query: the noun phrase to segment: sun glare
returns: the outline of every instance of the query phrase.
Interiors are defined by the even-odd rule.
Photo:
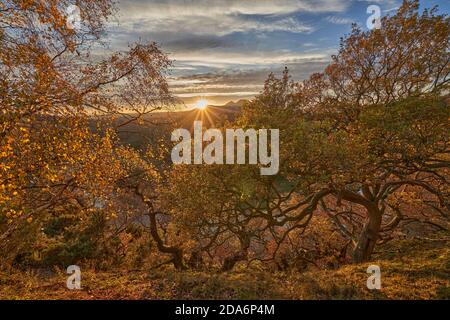
[[[208,106],[208,101],[203,99],[198,101],[194,104],[194,108],[203,110],[204,109]]]

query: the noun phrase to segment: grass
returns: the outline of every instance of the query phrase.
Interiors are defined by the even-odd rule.
[[[376,254],[372,262],[358,265],[347,265],[335,270],[324,270],[301,273],[272,273],[246,269],[224,274],[197,272],[176,272],[170,269],[147,272],[136,272],[116,271],[106,272],[82,271],[82,289],[77,291],[67,290],[66,285],[67,275],[61,270],[45,272],[0,273],[0,299],[245,299],[249,300],[256,299],[450,299],[450,250],[447,241],[404,240],[393,242]],[[382,290],[368,290],[365,284],[369,275],[365,272],[372,263],[381,267]]]

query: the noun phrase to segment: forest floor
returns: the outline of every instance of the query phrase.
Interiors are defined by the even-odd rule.
[[[371,262],[358,265],[346,265],[334,270],[318,270],[301,273],[297,272],[265,272],[252,269],[248,269],[226,273],[182,272],[163,270],[128,272],[123,270],[107,272],[82,271],[81,290],[70,290],[66,288],[67,275],[62,270],[46,274],[31,271],[27,272],[0,273],[0,299],[157,299],[295,299],[450,299],[450,241],[403,240],[387,244],[376,254]],[[378,265],[381,269],[381,290],[368,290],[366,284],[370,274],[366,273],[368,265]]]

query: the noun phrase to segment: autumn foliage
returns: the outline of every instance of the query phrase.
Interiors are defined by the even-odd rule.
[[[369,261],[376,250],[393,239],[420,237],[441,239],[449,230],[450,152],[449,148],[450,18],[436,8],[420,11],[418,1],[406,1],[395,15],[383,18],[381,30],[363,31],[356,26],[342,39],[339,50],[325,70],[301,82],[293,82],[286,68],[281,78],[269,75],[260,94],[245,105],[234,123],[226,123],[224,127],[280,128],[280,172],[274,176],[261,176],[259,167],[251,165],[172,165],[167,127],[161,130],[158,137],[150,137],[144,149],[134,148],[119,136],[129,125],[154,126],[147,117],[150,113],[170,107],[173,101],[166,78],[171,63],[168,56],[154,43],[138,43],[130,46],[128,51],[97,57],[94,48],[101,45],[107,21],[116,12],[112,0],[77,1],[84,23],[80,30],[69,29],[63,8],[73,2],[50,0],[19,1],[8,0],[0,2],[0,251],[0,266],[5,269],[62,266],[83,263],[97,269],[128,268],[158,268],[169,265],[179,270],[228,271],[241,267],[263,270],[298,271],[332,269],[352,262],[359,263]]]

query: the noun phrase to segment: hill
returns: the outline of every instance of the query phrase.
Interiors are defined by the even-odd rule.
[[[0,299],[177,299],[317,299],[450,299],[450,251],[448,239],[443,241],[417,239],[394,241],[383,248],[370,263],[344,266],[335,270],[315,270],[302,273],[262,272],[255,269],[243,269],[228,273],[182,272],[177,272],[170,268],[148,271],[136,271],[98,272],[82,270],[82,289],[78,291],[69,291],[65,286],[67,275],[61,270],[24,273],[0,273]],[[382,290],[368,290],[366,286],[368,275],[366,271],[368,266],[373,264],[380,265]]]
[[[225,107],[230,108],[241,108],[245,105],[244,104],[248,102],[248,100],[244,99],[242,99],[235,102],[236,101],[231,101],[226,104],[225,103]]]
[[[196,109],[191,109],[183,111],[163,112],[157,112],[149,115],[139,124],[134,122],[120,128],[119,135],[121,139],[124,143],[129,144],[136,148],[140,149],[144,148],[147,143],[151,143],[162,138],[169,138],[172,131],[176,128],[184,128],[189,130],[193,129],[194,121],[203,121],[203,128],[210,128],[215,127],[219,128],[227,122],[233,122],[241,111],[242,107],[238,105],[211,106],[202,110]],[[125,122],[125,119],[118,119],[117,123]]]

